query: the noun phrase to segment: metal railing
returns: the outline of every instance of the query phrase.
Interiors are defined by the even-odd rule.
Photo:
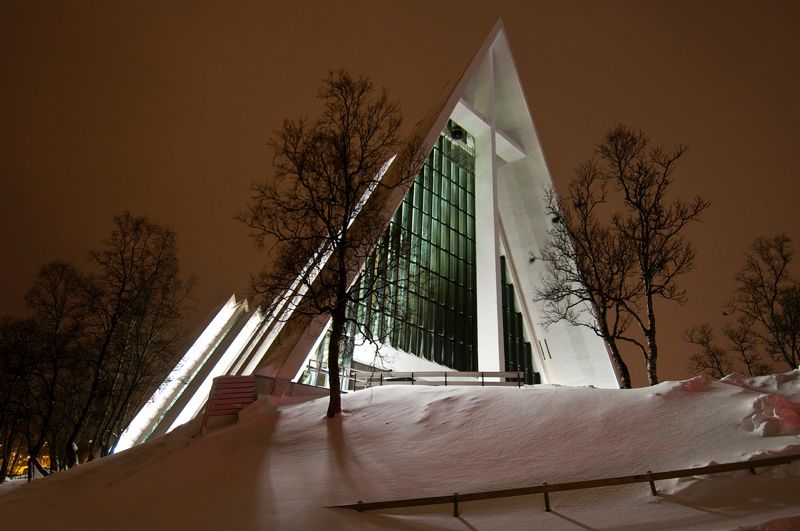
[[[365,371],[349,368],[341,368],[340,375],[344,388],[351,390],[358,390],[376,386],[391,385],[462,386],[511,386],[522,387],[525,383],[525,371],[402,371]],[[326,363],[310,359],[307,368],[311,385],[317,385],[319,381],[319,375],[328,375],[329,371]]]
[[[525,371],[413,371],[407,372],[389,371],[371,376],[370,383],[380,385],[397,384],[443,386],[453,385],[470,386],[513,386],[520,387],[525,384]]]
[[[550,513],[550,494],[554,492],[602,487],[645,482],[649,483],[651,494],[656,497],[657,493],[654,481],[743,470],[749,470],[754,475],[757,468],[787,464],[800,459],[800,454],[757,459],[748,461],[717,464],[700,467],[659,472],[648,472],[643,474],[579,481],[549,484],[545,482],[540,485],[518,488],[468,493],[454,493],[449,495],[370,502],[359,501],[354,504],[331,506],[327,507],[355,510],[359,512],[395,508],[441,504],[453,504],[453,516],[459,516],[459,503],[471,501],[539,494],[544,494],[544,510]]]
[[[311,359],[308,363],[306,370],[308,377],[302,377],[300,381],[315,386],[322,387],[326,386],[329,373],[328,364],[320,361]],[[365,375],[372,374],[366,372],[344,367],[340,368],[340,378],[343,390],[359,390],[367,387],[368,379]]]

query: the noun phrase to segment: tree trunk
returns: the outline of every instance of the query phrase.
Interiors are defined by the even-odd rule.
[[[115,409],[112,419],[100,439],[101,443],[101,452],[100,456],[104,457],[110,453],[116,445],[123,428],[125,417],[130,408],[130,404],[134,391],[137,387],[139,382],[139,376],[137,374],[133,376],[131,383],[127,386],[127,390],[123,399],[119,401],[119,405]]]
[[[20,452],[16,451],[14,458],[9,468],[10,471],[14,471],[16,469],[20,462]]]
[[[658,349],[656,339],[656,321],[652,298],[648,295],[647,302],[648,326],[645,332],[647,343],[646,366],[648,380],[648,384],[652,386],[658,384],[657,369],[657,365]]]
[[[43,448],[45,442],[45,438],[42,434],[34,445],[28,445],[28,482],[33,478],[33,467],[35,466],[43,476],[48,476],[49,474],[42,466],[38,459],[39,455]]]
[[[108,326],[105,330],[105,336],[100,346],[98,357],[94,360],[93,373],[90,386],[79,415],[68,437],[69,444],[80,439],[80,435],[99,389],[102,372],[111,347],[111,342],[120,319],[118,306],[111,318]],[[124,286],[118,290],[117,301],[121,300]],[[72,457],[68,450],[67,457],[71,462]]]
[[[328,365],[330,396],[327,417],[332,418],[341,412],[341,388],[339,363],[340,349],[344,332],[345,318],[345,312],[344,305],[340,304],[335,310],[332,316],[332,320],[331,333],[329,341],[328,356]]]
[[[65,446],[65,462],[66,468],[71,468],[78,464],[77,446],[71,439]]]
[[[631,382],[628,367],[622,358],[616,341],[607,338],[607,344],[608,344],[612,360],[615,366],[619,379],[620,389],[631,389]]]
[[[42,476],[49,476],[50,474],[40,463],[37,456],[29,456],[28,465],[28,481],[32,481],[34,473],[34,469],[39,471]]]
[[[2,463],[0,463],[0,483],[4,482],[9,472],[12,471],[14,463],[10,463],[12,452],[16,444],[16,438],[12,433],[3,441],[2,450],[2,454],[0,455],[0,459],[2,459]]]
[[[619,380],[620,388],[625,389],[631,388],[631,383],[629,371],[626,364],[622,358],[619,348],[616,342],[616,335],[612,334],[608,325],[608,315],[606,311],[600,310],[598,312],[599,316],[597,320],[600,327],[601,336],[609,349],[611,358],[616,370]]]

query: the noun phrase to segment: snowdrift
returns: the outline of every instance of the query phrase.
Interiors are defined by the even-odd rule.
[[[717,382],[699,378],[630,391],[542,386],[524,388],[387,386],[344,396],[344,416],[325,420],[326,399],[294,405],[278,405],[266,396],[242,412],[239,423],[198,436],[195,422],[139,447],[9,491],[0,497],[0,519],[5,526],[50,529],[306,529],[401,528],[554,529],[596,528],[633,529],[721,529],[763,525],[764,529],[800,529],[800,463],[768,469],[658,482],[659,496],[652,497],[646,484],[552,494],[553,513],[544,513],[540,495],[465,503],[457,519],[445,505],[366,513],[326,508],[338,504],[472,492],[660,471],[800,452],[800,371],[752,379],[734,375]]]

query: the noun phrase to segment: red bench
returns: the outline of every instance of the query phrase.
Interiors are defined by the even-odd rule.
[[[206,428],[210,417],[232,415],[237,415],[239,411],[257,399],[256,375],[248,376],[220,376],[214,378],[209,398],[205,410],[201,429]]]

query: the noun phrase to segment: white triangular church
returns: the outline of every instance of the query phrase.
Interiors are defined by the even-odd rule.
[[[542,308],[533,299],[544,266],[529,257],[538,254],[552,222],[546,212],[545,195],[553,186],[502,24],[499,20],[469,63],[421,123],[430,155],[408,191],[386,204],[387,230],[402,231],[418,252],[397,267],[422,272],[429,281],[402,299],[413,302],[414,311],[380,318],[392,320],[391,333],[383,341],[379,359],[373,347],[353,340],[345,366],[367,370],[420,371],[443,370],[478,371],[525,371],[528,383],[619,387],[603,341],[591,331],[562,322],[544,327],[541,323]],[[117,451],[174,429],[202,412],[215,376],[258,374],[262,393],[288,395],[320,393],[311,384],[322,382],[306,370],[310,362],[324,361],[327,318],[287,320],[288,315],[265,316],[232,297],[225,303],[168,377],[132,421],[120,439]]]

